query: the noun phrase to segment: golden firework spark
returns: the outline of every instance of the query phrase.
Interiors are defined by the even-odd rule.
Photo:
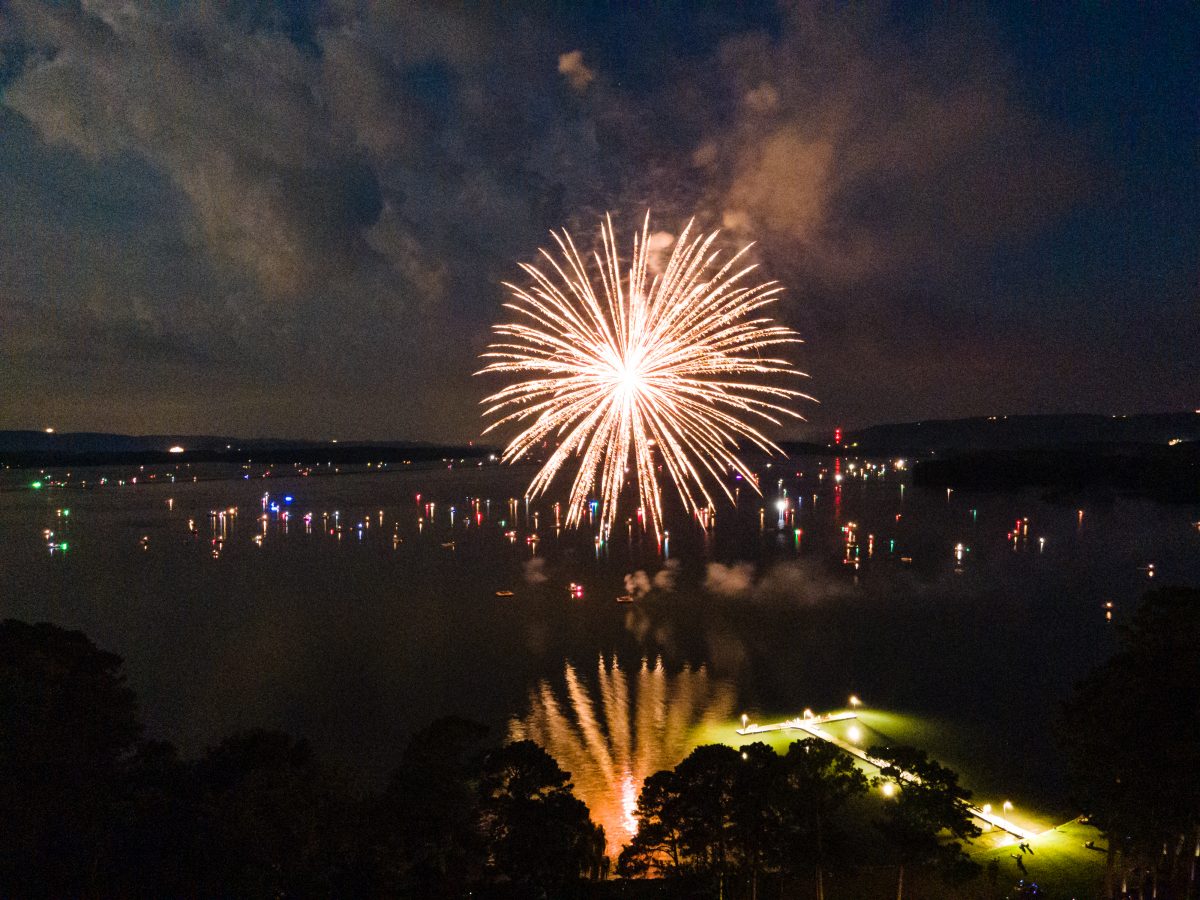
[[[551,233],[561,255],[540,250],[548,269],[521,264],[532,283],[524,288],[506,283],[513,297],[506,305],[519,319],[493,328],[501,337],[482,356],[492,361],[480,371],[530,376],[486,398],[485,416],[500,416],[485,432],[514,421],[527,427],[504,449],[504,461],[518,461],[548,442],[557,442],[529,487],[530,497],[542,494],[573,457],[579,457],[568,504],[567,525],[578,525],[594,492],[599,491],[601,533],[610,531],[632,454],[640,502],[656,534],[661,529],[662,505],[654,452],[671,477],[686,508],[693,513],[713,503],[706,484],[716,482],[732,502],[732,495],[722,476],[735,471],[757,489],[756,479],[736,454],[739,439],[746,439],[768,453],[783,451],[749,422],[762,420],[779,426],[781,416],[804,418],[781,403],[809,396],[798,391],[753,380],[764,376],[801,375],[787,360],[762,356],[765,349],[801,341],[793,331],[754,313],[775,300],[782,289],[776,282],[746,283],[756,266],[743,260],[749,245],[723,263],[713,245],[719,233],[693,235],[690,221],[661,267],[653,265],[648,213],[640,233],[634,235],[632,261],[623,273],[610,216],[601,223],[601,249],[591,254],[591,271],[568,232]]]

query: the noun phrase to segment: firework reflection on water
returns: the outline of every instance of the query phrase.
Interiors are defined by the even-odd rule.
[[[529,693],[529,713],[510,722],[509,733],[511,740],[531,739],[544,747],[571,776],[575,792],[589,807],[593,820],[605,828],[609,853],[614,857],[636,832],[635,803],[645,778],[659,770],[672,768],[691,751],[696,729],[730,720],[736,707],[736,692],[731,681],[711,676],[705,666],[694,669],[687,665],[677,673],[667,672],[660,657],[652,663],[644,658],[637,672],[624,671],[615,656],[607,659],[601,654],[594,683],[581,676],[569,661],[565,664],[562,690],[557,690],[545,679]]]

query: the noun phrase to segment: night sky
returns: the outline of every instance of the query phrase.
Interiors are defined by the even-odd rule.
[[[806,410],[814,426],[1022,412],[1183,410],[1200,406],[1198,122],[1200,118],[1200,6],[1192,3],[919,5],[707,4],[485,4],[477,11],[384,2],[0,2],[0,428],[462,441],[480,435],[479,400],[498,384],[472,377],[510,280],[560,224],[591,240],[599,215],[609,209],[626,236],[650,208],[655,229],[676,233],[691,216],[738,244],[753,240],[766,273],[788,285],[776,314],[808,340],[794,354],[820,404]]]

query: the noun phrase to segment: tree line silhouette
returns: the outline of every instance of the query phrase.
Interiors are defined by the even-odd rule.
[[[413,735],[384,787],[363,791],[315,756],[308,742],[277,731],[251,730],[230,736],[195,758],[185,758],[169,743],[145,739],[134,693],[126,684],[120,656],[97,649],[81,632],[8,620],[0,624],[0,897],[420,897],[424,898],[737,897],[826,895],[827,882],[868,863],[890,868],[900,898],[915,871],[955,883],[979,872],[962,845],[979,834],[957,775],[911,747],[872,747],[868,753],[884,765],[871,780],[839,749],[815,738],[793,742],[782,755],[763,744],[699,746],[676,766],[646,778],[634,812],[638,830],[610,870],[604,833],[572,790],[570,775],[532,741],[495,744],[479,723],[443,718]],[[1119,654],[1080,683],[1061,716],[1060,731],[1078,803],[1105,835],[1109,874],[1105,895],[1184,897],[1195,885],[1200,819],[1200,590],[1170,589],[1152,592],[1126,630]]]
[[[1119,652],[1080,682],[1061,713],[1059,729],[1075,800],[1105,837],[1105,899],[1123,896],[1167,899],[1200,897],[1200,589],[1170,587],[1149,592],[1127,626],[1121,626]]]
[[[135,694],[126,684],[120,657],[96,648],[81,632],[8,620],[0,624],[0,895],[7,897],[334,896],[461,897],[465,896],[564,897],[579,895],[610,875],[604,833],[572,790],[569,776],[540,746],[528,741],[491,745],[485,727],[459,718],[440,719],[412,737],[383,790],[356,792],[345,777],[316,757],[307,741],[276,731],[252,730],[229,736],[196,758],[186,759],[169,743],[144,739]],[[680,888],[722,894],[757,886],[760,875],[817,871],[846,858],[838,816],[848,800],[867,791],[867,779],[842,753],[820,741],[795,742],[784,757],[762,744],[700,746],[674,769],[649,777],[638,802],[639,833],[619,859],[619,875],[661,877]],[[934,833],[946,825],[939,811],[914,814],[917,791],[905,789],[881,826],[907,861],[929,862],[944,849]],[[936,766],[914,751],[887,751],[902,766]],[[960,828],[969,825],[953,797],[948,808]],[[943,784],[958,792],[952,772]]]

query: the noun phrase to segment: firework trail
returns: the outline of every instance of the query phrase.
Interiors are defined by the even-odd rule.
[[[801,342],[794,332],[756,313],[775,300],[783,288],[775,282],[747,283],[756,266],[743,260],[748,246],[723,263],[713,246],[719,232],[694,236],[689,222],[659,272],[652,272],[648,213],[625,272],[618,252],[610,216],[601,225],[601,248],[592,254],[590,268],[568,232],[552,233],[560,255],[541,250],[547,269],[521,264],[532,283],[524,288],[506,283],[513,296],[505,305],[517,319],[494,327],[499,337],[482,356],[490,361],[481,372],[526,376],[487,398],[485,416],[498,416],[485,432],[512,422],[525,427],[504,450],[505,461],[519,461],[547,441],[557,443],[529,487],[530,496],[540,495],[577,456],[566,520],[569,526],[580,523],[593,492],[599,489],[601,533],[611,530],[632,454],[640,503],[655,534],[660,532],[662,507],[655,455],[675,485],[686,508],[694,514],[713,503],[706,484],[713,481],[733,500],[722,474],[738,471],[757,490],[757,480],[736,455],[738,439],[748,440],[766,452],[783,452],[751,423],[761,420],[779,426],[781,417],[804,418],[784,404],[809,395],[754,379],[783,375],[802,375],[786,360],[762,355],[782,345]]]

